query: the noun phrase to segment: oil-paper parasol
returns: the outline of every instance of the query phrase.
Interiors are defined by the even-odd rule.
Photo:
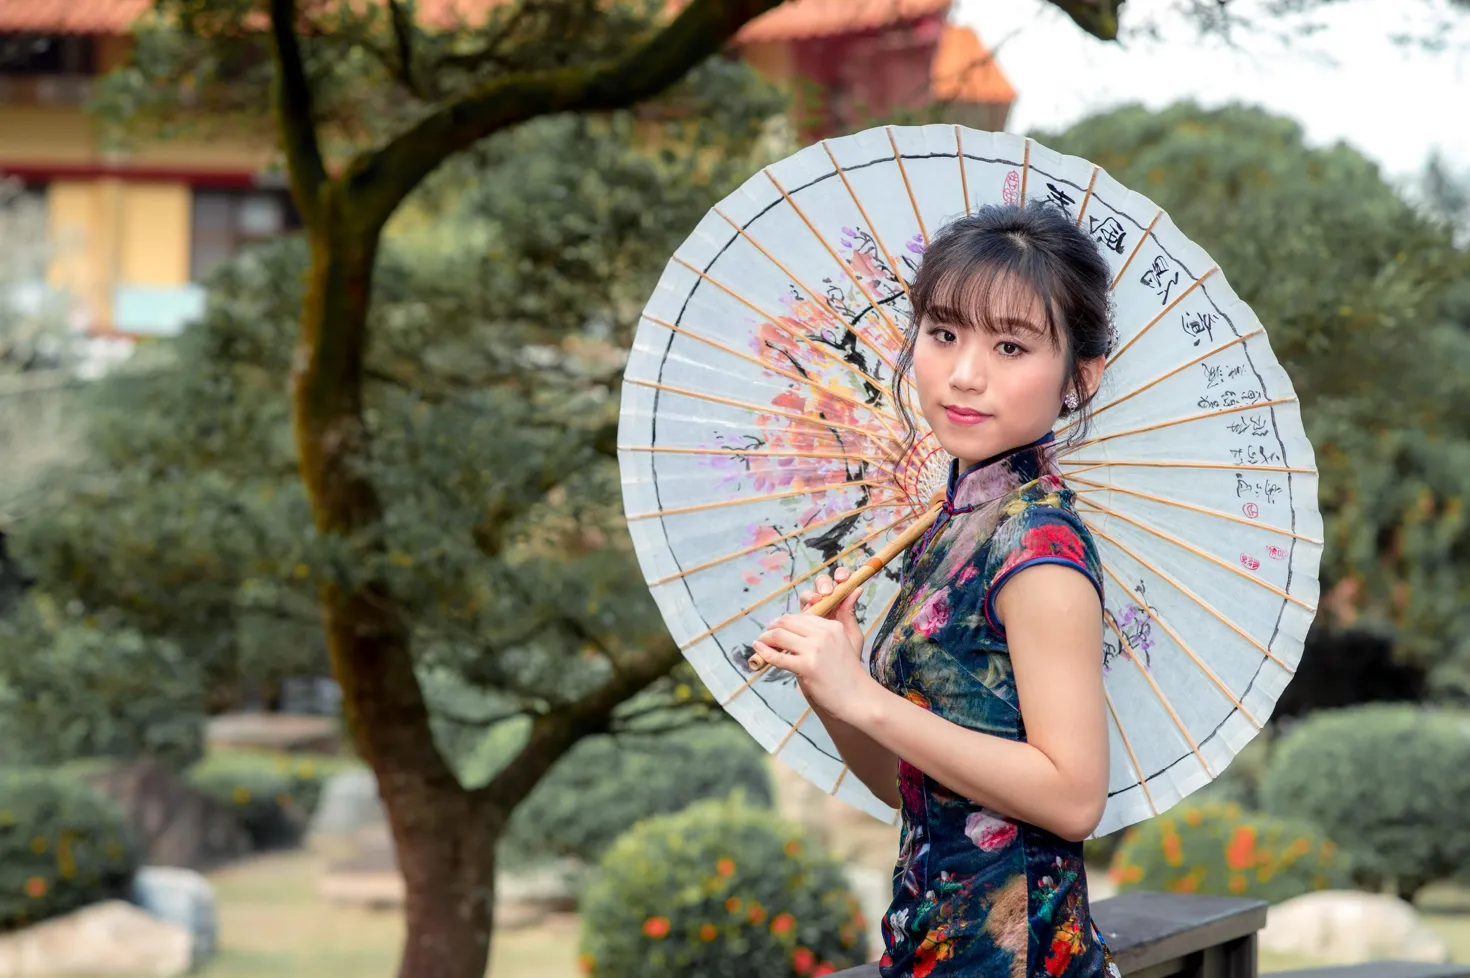
[[[908,288],[930,237],[948,221],[987,203],[1045,200],[1090,232],[1112,268],[1117,331],[1088,436],[1076,440],[1059,421],[1059,464],[1104,563],[1104,662],[1112,763],[1102,835],[1163,811],[1217,776],[1260,729],[1297,666],[1318,599],[1321,532],[1315,464],[1292,386],[1254,313],[1233,293],[1220,268],[1148,199],[1123,187],[1097,166],[1016,136],[937,125],[879,128],[817,144],[762,170],[710,211],[671,259],[642,316],[625,373],[619,442],[625,508],[640,565],[670,631],[710,691],[762,745],[819,787],[883,819],[895,816],[848,769],[789,673],[750,667],[751,642],[773,618],[798,610],[798,593],[837,565],[863,566],[854,579],[870,578],[858,614],[871,638],[897,593],[899,551],[929,522],[950,461],[926,428],[909,451],[890,387],[910,322]]]

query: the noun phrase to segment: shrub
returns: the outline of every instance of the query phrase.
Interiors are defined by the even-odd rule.
[[[1470,863],[1470,818],[1465,817],[1465,799],[1470,797],[1470,737],[1452,717],[1410,706],[1370,705],[1316,713],[1301,722],[1281,739],[1262,786],[1262,802],[1267,811],[1309,819],[1351,849],[1359,883],[1374,889],[1393,879],[1400,895],[1409,899],[1427,883],[1450,876]]]
[[[732,724],[723,723],[708,727],[697,727],[654,738],[642,737],[621,742],[607,736],[584,739],[559,761],[514,813],[502,849],[510,863],[571,856],[589,863],[597,861],[617,837],[645,818],[677,812],[698,801],[726,796],[741,788],[749,802],[762,805],[772,804],[772,789],[765,752],[747,733]]]
[[[319,802],[323,779],[346,763],[335,759],[257,751],[232,751],[212,755],[189,769],[186,777],[195,788],[234,808],[255,849],[266,849],[292,845],[299,841],[307,818]]]
[[[1135,889],[1253,897],[1276,903],[1313,890],[1342,887],[1347,881],[1346,861],[1337,846],[1308,823],[1245,812],[1239,805],[1231,803],[1183,804],[1176,809],[1128,829],[1109,872],[1121,890]]]
[[[124,895],[139,862],[139,852],[123,812],[109,799],[75,777],[46,770],[20,769],[0,772],[0,930],[15,929],[99,901]]]
[[[778,821],[768,811],[749,807],[739,796],[696,803],[680,813],[646,820],[618,839],[607,853],[581,907],[583,966],[593,978],[685,978],[694,974],[706,978],[810,978],[855,965],[865,959],[865,925],[856,900],[846,888],[840,865],[804,838],[795,827]]]

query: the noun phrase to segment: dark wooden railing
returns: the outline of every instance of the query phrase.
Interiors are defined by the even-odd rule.
[[[1145,892],[1134,892],[1095,902],[1092,908],[1097,927],[1102,931],[1124,976],[1133,978],[1258,978],[1257,932],[1265,926],[1267,903],[1251,899]],[[1275,973],[1278,978],[1470,978],[1470,965],[1444,965],[1389,961],[1359,965]],[[877,965],[871,964],[837,973],[831,978],[878,978]]]

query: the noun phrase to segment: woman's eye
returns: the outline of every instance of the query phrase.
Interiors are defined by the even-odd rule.
[[[951,344],[957,341],[957,337],[952,331],[937,327],[930,331],[930,335],[943,345]]]
[[[1025,351],[1016,343],[1006,341],[998,344],[997,349],[1004,356],[1011,357],[1018,356]]]

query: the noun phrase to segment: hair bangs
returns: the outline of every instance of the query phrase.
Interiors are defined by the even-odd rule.
[[[1000,256],[952,254],[919,283],[913,298],[919,317],[952,326],[983,331],[992,335],[1003,334],[1027,336],[1045,340],[1055,349],[1061,349],[1062,344],[1056,310],[1041,298],[1052,293],[1046,268],[1039,263],[1026,261],[1026,252]]]

